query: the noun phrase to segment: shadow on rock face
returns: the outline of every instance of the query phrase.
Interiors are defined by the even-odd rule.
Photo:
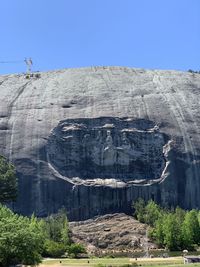
[[[154,122],[143,119],[124,118],[102,117],[103,118],[79,119],[70,119],[62,121],[53,130],[48,140],[47,147],[47,158],[52,168],[60,175],[73,183],[98,184],[110,185],[116,182],[120,182],[124,186],[131,183],[145,183],[151,180],[160,180],[166,165],[167,160],[165,156],[164,149],[170,138],[159,131],[159,127]]]
[[[101,117],[103,118],[79,119],[70,119],[62,121],[53,129],[47,141],[46,146],[39,148],[37,161],[22,158],[15,161],[19,171],[20,192],[26,192],[19,195],[16,210],[26,214],[31,214],[33,210],[39,216],[44,216],[56,212],[62,207],[66,208],[69,220],[83,220],[97,215],[115,212],[124,212],[128,214],[132,213],[132,202],[141,197],[146,200],[152,199],[166,207],[180,205],[190,207],[191,202],[185,203],[184,199],[187,192],[186,174],[191,166],[184,161],[189,157],[193,163],[193,155],[184,155],[175,150],[177,143],[182,140],[171,140],[171,137],[162,132],[156,124],[148,120],[141,120],[130,118]]]

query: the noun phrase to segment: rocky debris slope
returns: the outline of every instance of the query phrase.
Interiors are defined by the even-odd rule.
[[[69,220],[82,220],[107,213],[120,212],[131,213],[132,202],[140,196],[146,200],[153,199],[164,206],[178,205],[185,208],[200,208],[200,114],[199,110],[200,96],[200,74],[196,73],[137,69],[118,67],[90,67],[92,68],[68,69],[43,73],[38,73],[29,77],[22,75],[5,75],[0,77],[0,152],[16,165],[17,172],[19,179],[19,196],[17,202],[12,206],[16,211],[28,215],[34,213],[39,216],[44,216],[56,212],[63,206],[67,209]]]
[[[147,225],[140,223],[132,217],[124,214],[120,214],[110,214],[91,219],[85,221],[75,222],[70,222],[71,237],[74,242],[82,243],[86,247],[88,252],[92,254],[113,253],[122,252],[141,251],[145,252],[148,246],[149,249],[157,248],[155,244],[151,243],[147,237]]]

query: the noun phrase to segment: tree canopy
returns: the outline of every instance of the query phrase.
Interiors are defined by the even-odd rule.
[[[43,251],[44,256],[53,257],[59,257],[63,255],[67,250],[68,246],[70,245],[69,234],[69,229],[68,222],[66,214],[66,212],[64,209],[60,209],[57,214],[53,214],[42,220],[42,224],[43,232],[45,236],[45,240],[44,253]]]
[[[55,257],[60,257],[67,253],[72,257],[77,257],[78,253],[86,252],[85,251],[84,247],[80,244],[71,243],[69,237],[69,232],[68,221],[64,210],[59,211],[57,214],[51,215],[44,219],[37,219],[34,215],[30,218],[13,213],[10,209],[0,204],[0,266],[6,267],[7,266],[21,263],[25,265],[36,265],[41,262],[42,256]]]
[[[43,248],[44,239],[42,229],[40,224],[34,216],[30,218],[21,216],[17,214],[14,214],[11,210],[4,206],[0,205],[0,262],[2,266],[7,266],[13,264],[22,263],[28,265],[33,265],[38,264],[41,260],[41,255]]]
[[[69,231],[68,222],[65,210],[60,210],[57,214],[51,215],[44,219],[37,219],[34,215],[30,218],[13,213],[10,209],[0,204],[0,266],[7,266],[20,263],[27,265],[36,265],[41,262],[42,256],[59,257],[63,255],[67,252],[71,255],[77,256],[77,254],[85,251],[84,247],[79,244],[71,244],[69,238]],[[17,196],[17,180],[14,166],[7,161],[4,157],[0,156],[0,202],[4,203],[15,200]]]
[[[146,223],[151,226],[149,232],[149,236],[161,247],[165,247],[171,250],[180,250],[187,249],[192,250],[196,246],[200,244],[200,225],[199,220],[200,216],[200,212],[194,209],[190,211],[185,211],[179,207],[174,210],[167,210],[162,208],[157,204],[151,200],[147,203],[140,199],[133,204],[135,211],[134,216],[141,222]]]

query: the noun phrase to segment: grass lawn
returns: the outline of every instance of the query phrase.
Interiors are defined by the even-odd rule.
[[[83,267],[87,266],[91,267],[96,266],[101,263],[104,266],[119,266],[125,264],[137,263],[138,266],[148,266],[155,267],[163,265],[172,267],[176,266],[177,267],[183,265],[183,258],[181,257],[170,257],[168,258],[138,258],[137,260],[133,258],[103,258],[83,259],[54,259],[44,260],[40,266],[41,267],[51,267],[49,266],[56,267],[71,267],[76,266]],[[200,264],[192,264],[192,267],[200,267]]]
[[[138,265],[147,266],[147,265],[151,266],[160,265],[178,265],[176,264],[182,265],[183,263],[183,258],[181,257],[170,257],[166,258],[138,258],[137,261],[134,259],[130,259],[130,262],[137,262]]]
[[[95,266],[99,264],[107,265],[111,265],[116,266],[130,263],[130,259],[128,258],[94,258],[90,259],[69,259],[51,260],[44,260],[42,263],[42,265],[56,265],[56,267],[59,266],[80,266],[91,266],[89,267]],[[62,261],[62,263],[59,262]],[[89,264],[88,262],[89,260]]]

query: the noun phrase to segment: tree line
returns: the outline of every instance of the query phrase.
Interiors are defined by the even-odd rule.
[[[31,218],[17,214],[4,205],[15,200],[17,196],[17,180],[14,166],[7,161],[4,157],[0,156],[0,231],[0,266],[7,266],[21,263],[25,265],[36,265],[41,262],[42,257],[59,257],[66,254],[71,257],[77,257],[78,253],[85,253],[84,247],[80,244],[75,244],[70,240],[68,220],[67,221],[66,211],[62,209],[56,214],[51,215],[43,219],[39,219],[32,215]]]
[[[30,218],[13,213],[10,209],[0,204],[0,266],[7,266],[19,263],[26,265],[35,265],[41,262],[42,257],[60,257],[66,254],[70,257],[77,257],[78,253],[84,253],[85,251],[84,247],[80,244],[72,243],[69,237],[69,231],[68,222],[65,211],[61,210],[56,214],[49,216],[44,219],[37,219],[34,215]]]
[[[161,207],[153,201],[151,200],[146,203],[143,199],[139,199],[132,205],[135,211],[133,216],[141,222],[149,225],[149,229],[148,234],[151,239],[161,248],[166,248],[173,251],[178,250],[185,250],[183,249],[193,250],[197,248],[200,244],[200,211],[195,209],[188,211],[183,210],[179,207],[169,210]]]

